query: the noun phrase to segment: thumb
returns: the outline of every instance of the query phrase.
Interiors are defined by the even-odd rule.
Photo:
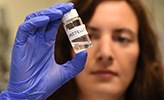
[[[67,65],[64,67],[66,67],[69,75],[69,78],[73,78],[74,77],[83,70],[87,59],[87,51],[83,51],[75,55],[75,57],[70,61],[69,61],[63,65]]]
[[[46,86],[48,86],[47,90],[48,88],[48,92],[46,93],[48,96],[55,91],[65,83],[69,80],[74,77],[80,72],[82,71],[86,62],[87,54],[87,52],[85,51],[83,51],[79,53],[75,55],[75,56],[72,60],[67,62],[61,66],[62,65],[55,65],[55,67],[51,67],[52,69],[47,73],[49,74],[48,78],[49,82],[47,83],[50,84]]]

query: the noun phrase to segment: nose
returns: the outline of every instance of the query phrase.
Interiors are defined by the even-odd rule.
[[[113,53],[113,45],[111,36],[108,34],[110,33],[106,34],[103,34],[100,39],[99,42],[98,50],[97,53],[96,60],[99,65],[106,67],[112,65],[113,63],[114,58],[113,57],[114,53],[113,55],[114,51]]]

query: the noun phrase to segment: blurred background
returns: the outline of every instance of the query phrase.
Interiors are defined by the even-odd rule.
[[[9,66],[11,54],[11,50],[16,33],[17,29],[19,26],[24,20],[25,16],[31,12],[45,8],[46,8],[53,5],[57,3],[67,2],[69,0],[0,0],[0,90],[4,89],[8,80],[9,76]],[[144,4],[146,6],[149,17],[152,25],[158,34],[160,39],[160,46],[162,54],[163,59],[163,63],[164,61],[164,19],[164,13],[162,13],[164,9],[164,0],[141,0]]]

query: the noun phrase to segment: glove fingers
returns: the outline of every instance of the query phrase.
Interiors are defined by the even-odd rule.
[[[43,39],[45,38],[45,32],[47,28],[47,25],[44,26],[37,29],[36,35]]]
[[[50,9],[58,9],[62,11],[63,13],[64,14],[71,10],[73,8],[74,4],[70,2],[68,3],[63,3],[55,5],[50,7]]]
[[[71,3],[63,3],[61,4],[55,5],[49,8],[45,9],[32,13],[27,16],[25,20],[28,20],[35,17],[40,16],[48,16],[49,17],[51,21],[57,20],[62,18],[63,14],[64,14],[69,11],[73,8],[73,4]]]
[[[47,42],[49,41],[53,41],[54,42],[56,38],[56,36],[57,30],[61,22],[61,20],[55,20],[57,21],[50,22],[46,30],[45,38]]]
[[[41,11],[34,12],[28,15],[25,20],[26,21],[32,18],[40,16],[48,16],[50,19],[50,21],[55,21],[53,20],[61,19],[62,15],[63,17],[63,12],[57,9],[51,10],[53,9],[45,9],[43,10],[39,10]]]
[[[30,35],[34,35],[35,31],[39,28],[44,26],[48,24],[49,20],[49,17],[45,16],[41,16],[39,17],[33,18],[27,21],[20,25],[20,26],[17,33],[16,39],[16,43],[23,44],[26,42],[29,35],[30,33]]]

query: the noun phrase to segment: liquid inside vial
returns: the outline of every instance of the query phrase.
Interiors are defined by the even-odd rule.
[[[81,19],[78,18],[74,20],[65,25],[66,31],[70,34],[67,34],[71,43],[72,46],[75,52],[77,53],[86,49],[92,46],[92,44],[87,32],[85,26],[82,22]]]
[[[82,36],[78,38],[71,41],[71,43],[75,51],[75,52],[79,52],[88,48],[92,46],[92,44],[90,40],[89,39],[88,35],[83,35],[85,36]]]

